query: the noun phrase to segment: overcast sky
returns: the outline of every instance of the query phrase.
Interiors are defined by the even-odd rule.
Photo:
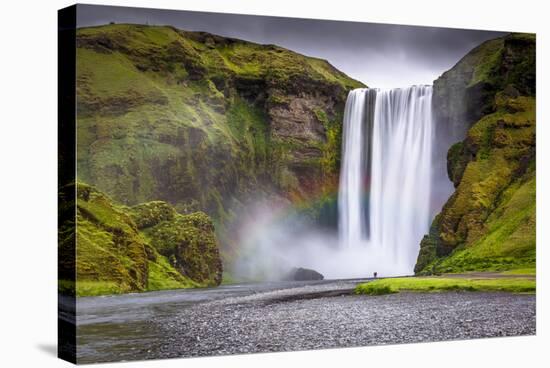
[[[203,31],[264,44],[275,44],[303,54],[326,59],[334,66],[348,75],[372,87],[401,87],[417,84],[430,84],[445,71],[449,69],[471,49],[484,41],[505,34],[500,32],[364,23],[257,16],[119,7],[84,5],[79,5],[77,11],[77,27],[102,25],[110,22],[158,25],[172,25],[181,29],[193,31]]]

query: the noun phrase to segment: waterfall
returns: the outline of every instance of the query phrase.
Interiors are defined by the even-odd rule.
[[[369,174],[368,165],[370,161],[370,145],[372,134],[373,101],[375,101],[376,89],[357,89],[351,91],[346,102],[344,117],[343,142],[342,141],[343,157],[340,177],[339,204],[339,230],[341,241],[344,246],[349,247],[359,244],[367,240],[369,235],[369,226],[367,209],[368,181]]]
[[[364,257],[371,258],[366,262],[371,268],[376,267],[388,274],[412,274],[422,236],[428,232],[430,217],[430,199],[432,132],[432,121],[431,110],[432,86],[413,86],[408,88],[386,90],[372,89],[357,89],[350,92],[345,106],[342,148],[342,161],[339,191],[339,234],[341,247],[348,249],[364,249]]]

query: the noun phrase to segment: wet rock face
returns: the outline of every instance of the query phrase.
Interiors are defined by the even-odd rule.
[[[322,123],[316,117],[314,111],[317,109],[322,109],[333,110],[335,102],[325,98],[326,104],[322,99],[321,101],[310,95],[304,96],[289,96],[289,103],[276,105],[268,109],[269,116],[271,120],[272,136],[280,138],[293,138],[299,141],[315,141],[321,144],[326,142],[325,129]]]
[[[327,130],[340,130],[333,122],[338,122],[345,102],[341,95],[328,96],[310,93],[302,93],[298,95],[287,95],[282,102],[266,105],[271,135],[271,140],[277,145],[286,147],[286,153],[279,159],[279,163],[285,166],[289,174],[297,180],[292,190],[307,196],[311,188],[318,187],[328,176],[337,174],[338,168],[335,163],[331,163],[332,167],[323,167],[322,163],[326,153],[328,140],[327,135]],[[334,147],[339,155],[340,147]],[[276,95],[281,95],[283,92],[277,90]]]

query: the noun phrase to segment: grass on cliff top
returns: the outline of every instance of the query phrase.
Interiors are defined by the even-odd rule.
[[[462,291],[494,291],[519,292],[536,292],[536,281],[531,279],[513,278],[478,279],[456,278],[404,277],[402,278],[381,279],[358,285],[355,289],[355,294],[374,295],[381,295],[395,293],[400,291],[423,292]]]
[[[181,51],[186,52],[194,61],[207,69],[210,74],[225,74],[229,71],[235,74],[252,78],[264,77],[268,75],[290,80],[293,76],[306,74],[313,79],[327,81],[348,89],[365,87],[364,84],[349,77],[335,68],[325,60],[306,56],[278,46],[259,44],[242,40],[230,39],[202,32],[181,31],[169,26],[154,26],[123,24],[114,24],[105,26],[82,28],[78,30],[78,36],[86,38],[103,37],[140,53],[154,48],[157,52],[175,43],[181,45]]]

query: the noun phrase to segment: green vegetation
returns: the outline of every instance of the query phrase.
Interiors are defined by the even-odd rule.
[[[494,40],[490,40],[474,50],[473,55],[469,55],[476,61],[472,60],[473,70],[472,76],[468,86],[473,86],[478,83],[483,82],[491,78],[494,71],[498,66],[502,57],[502,54],[504,50],[504,39],[500,38]]]
[[[472,126],[465,141],[457,154],[464,157],[453,161],[466,163],[457,164],[454,168],[463,168],[461,173],[458,169],[454,171],[460,178],[456,190],[434,222],[435,232],[423,240],[423,248],[429,248],[451,249],[451,252],[439,258],[432,250],[431,259],[423,268],[416,267],[422,273],[441,273],[483,270],[499,271],[533,266],[535,262],[535,251],[536,235],[535,231],[536,203],[535,157],[534,153],[535,137],[534,99],[519,97],[501,101],[501,108],[496,112],[486,116]],[[474,161],[466,159],[475,152]],[[514,113],[505,112],[514,105]],[[428,259],[425,249],[423,255]]]
[[[454,67],[447,71],[434,82],[434,104],[436,116],[441,123],[448,124],[455,127],[468,127],[486,114],[494,111],[494,95],[510,86],[516,88],[521,96],[534,96],[536,91],[535,80],[535,34],[523,34],[517,33],[486,41],[472,50],[459,61]]]
[[[518,292],[535,292],[536,288],[536,281],[531,279],[517,278],[472,279],[467,278],[423,277],[405,277],[403,278],[392,278],[376,280],[358,285],[355,290],[355,294],[376,295],[381,295],[400,292],[400,291],[423,292],[462,291],[495,291]]]
[[[536,159],[536,129],[534,85],[534,35],[511,34],[512,35],[487,42],[475,49],[435,83],[434,102],[441,101],[440,122],[445,118],[466,124],[468,116],[479,116],[470,125],[464,140],[450,147],[447,157],[449,177],[455,185],[456,189],[432,224],[428,235],[424,237],[415,269],[416,273],[422,275],[476,271],[500,271],[529,268],[534,268],[536,256]],[[464,90],[456,87],[461,84],[465,85]]]
[[[187,215],[180,215],[169,205],[160,201],[141,204],[131,208],[115,204],[109,197],[86,184],[77,183],[76,266],[76,286],[68,278],[70,274],[62,269],[60,273],[60,289],[64,291],[76,290],[76,296],[85,296],[216,285],[221,282],[221,261],[212,223],[205,213],[195,213]],[[62,240],[60,252],[66,251],[63,247],[70,246],[70,242]],[[174,238],[170,237],[171,233],[184,234]],[[74,236],[67,231],[68,236]]]
[[[174,267],[163,257],[157,257],[156,262],[150,261],[148,265],[149,271],[147,289],[148,291],[173,289],[196,287],[204,286],[204,285],[184,276],[174,269]]]
[[[80,297],[85,296],[93,296],[106,295],[126,293],[134,291],[133,289],[120,284],[115,281],[101,281],[84,280],[76,282],[76,295]]]
[[[201,212],[196,212],[185,216],[177,214],[174,218],[168,221],[162,221],[151,227],[142,230],[145,236],[160,254],[173,262],[175,269],[180,269],[182,274],[199,283],[208,286],[216,286],[220,284],[222,276],[222,268],[213,223],[207,215]]]
[[[399,291],[389,285],[385,285],[381,284],[376,281],[367,283],[359,284],[355,289],[355,294],[374,295],[384,295],[396,293]]]
[[[502,274],[507,275],[524,275],[535,276],[536,274],[536,268],[532,267],[534,268],[523,268],[506,271],[502,272]]]

